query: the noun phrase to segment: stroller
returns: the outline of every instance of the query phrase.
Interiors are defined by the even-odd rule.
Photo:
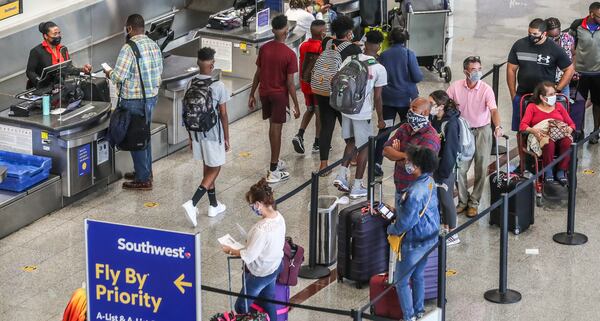
[[[554,201],[558,201],[566,199],[568,190],[568,186],[557,182],[545,183],[543,175],[538,177],[535,183],[536,199],[536,206],[541,207],[544,203],[544,199]],[[529,133],[521,131],[517,133],[517,138],[520,168],[529,170],[531,172],[536,175],[543,167],[542,157],[539,156],[528,148],[528,139]],[[526,94],[521,97],[520,104],[520,119],[524,116],[527,106],[532,102],[533,94]],[[559,102],[563,104],[568,113],[571,114],[571,105],[569,99],[564,95],[557,93],[558,97],[562,98]],[[575,141],[577,134],[576,130],[572,134]]]

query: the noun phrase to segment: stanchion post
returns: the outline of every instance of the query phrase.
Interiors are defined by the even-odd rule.
[[[374,189],[375,183],[374,181],[375,177],[374,170],[375,162],[375,158],[376,136],[369,136],[368,144],[368,148],[367,179],[368,180],[367,185],[367,193],[368,191],[367,199],[370,203],[369,206],[373,207],[374,197],[373,192],[374,194]]]
[[[302,278],[311,279],[317,279],[328,276],[330,274],[330,270],[326,267],[317,265],[317,245],[318,213],[318,206],[319,184],[319,176],[317,172],[313,172],[311,180],[311,201],[310,206],[309,229],[309,264],[302,266],[299,272],[299,276]]]
[[[499,288],[490,290],[484,293],[484,298],[490,302],[502,304],[509,304],[519,302],[521,299],[521,294],[514,290],[507,289],[507,276],[508,236],[509,197],[507,193],[503,193],[503,203],[501,231],[500,246],[500,255],[499,262],[500,260],[499,273]]]
[[[445,321],[446,292],[446,275],[447,265],[446,267],[447,259],[447,252],[446,239],[445,235],[440,235],[438,241],[438,298],[437,305],[441,312],[441,321]]]
[[[500,64],[494,64],[493,66],[492,81],[492,89],[495,97],[495,101],[497,105],[499,101],[499,88],[500,76],[499,78],[500,72],[500,68],[503,66]],[[493,140],[492,143],[492,148],[491,153],[492,155],[496,155],[496,151],[494,147],[496,143],[496,139],[495,135],[492,135]],[[508,152],[504,146],[499,146],[498,151],[499,154],[504,154]],[[492,129],[493,134],[495,130],[495,128],[493,122],[491,125]]]
[[[553,236],[553,240],[558,243],[566,245],[580,245],[585,244],[588,240],[587,236],[583,234],[575,232],[575,210],[576,206],[577,170],[577,144],[572,142],[570,151],[571,155],[569,174],[568,212],[567,219],[567,232],[558,233]]]

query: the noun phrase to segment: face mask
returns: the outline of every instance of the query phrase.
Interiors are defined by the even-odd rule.
[[[542,36],[541,35],[539,36],[529,35],[529,40],[532,44],[536,44],[538,43],[542,40]]]
[[[555,95],[551,95],[553,96],[547,96],[545,97],[547,101],[548,105],[553,106],[556,104],[557,96]]]
[[[262,216],[262,214],[259,209],[256,208],[254,204],[250,204],[250,207],[253,213],[258,216]]]
[[[407,161],[405,163],[405,170],[407,173],[407,174],[411,175],[415,172],[415,168],[413,164],[411,162]]]
[[[61,36],[56,37],[50,38],[49,43],[50,45],[57,46],[60,44],[62,39]]]
[[[409,110],[407,114],[407,121],[408,123],[415,132],[428,125],[429,119],[425,116],[414,113],[412,110]]]
[[[480,71],[476,71],[472,73],[471,73],[469,77],[470,81],[474,82],[478,82],[482,77],[483,73]]]

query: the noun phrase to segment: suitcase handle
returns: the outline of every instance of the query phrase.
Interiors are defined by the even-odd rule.
[[[509,137],[506,135],[502,135],[502,138],[504,138],[506,143],[506,155],[507,159],[506,163],[506,167],[507,183],[511,182],[510,181],[510,154],[509,141]],[[496,154],[496,158],[497,184],[500,184],[500,164],[499,157],[500,159],[499,148],[499,144],[498,139],[496,139],[495,150]]]

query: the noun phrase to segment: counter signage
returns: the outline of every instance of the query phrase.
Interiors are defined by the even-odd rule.
[[[265,8],[267,9],[262,10],[257,13],[256,20],[256,33],[259,34],[270,30],[270,8]]]
[[[80,176],[84,176],[90,173],[91,171],[91,163],[90,150],[91,152],[90,144],[85,144],[87,145],[82,146],[77,149],[78,169],[78,175]]]
[[[23,13],[23,7],[22,0],[13,1],[7,0],[9,1],[0,1],[0,20],[2,20],[19,14]]]
[[[86,245],[88,312],[87,320],[94,321],[201,321],[200,284],[200,234],[191,234],[87,220],[85,221]]]

